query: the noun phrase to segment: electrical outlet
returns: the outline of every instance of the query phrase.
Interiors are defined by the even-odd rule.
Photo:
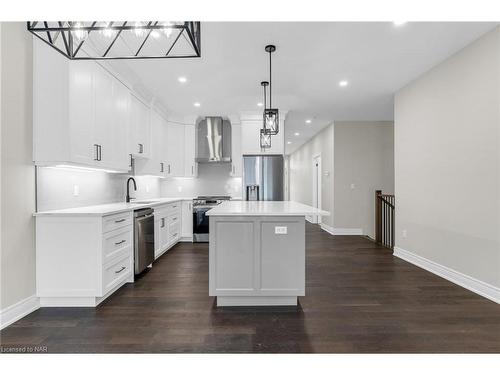
[[[356,185],[353,183],[350,184],[350,189],[353,190],[356,188]]]
[[[402,236],[403,238],[407,238],[407,231],[408,230],[404,229],[402,231]]]
[[[150,189],[149,185],[146,185],[145,189],[147,194],[148,192],[149,194]]]
[[[275,226],[275,234],[287,234],[287,227],[285,226]]]
[[[79,195],[79,185],[74,185],[73,188],[73,193],[74,197],[80,196]]]
[[[182,192],[182,186],[178,186],[178,188],[177,186],[178,192]]]

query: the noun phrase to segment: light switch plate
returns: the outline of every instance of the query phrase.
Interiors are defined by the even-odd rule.
[[[287,234],[287,227],[285,226],[275,226],[275,234]]]

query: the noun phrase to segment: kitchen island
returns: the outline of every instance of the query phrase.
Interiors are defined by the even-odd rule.
[[[209,296],[217,296],[217,306],[297,305],[297,296],[305,296],[305,216],[328,216],[329,212],[291,201],[227,201],[208,211],[210,232],[209,237]]]

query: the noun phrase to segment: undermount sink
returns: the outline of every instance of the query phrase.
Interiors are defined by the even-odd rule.
[[[152,200],[150,201],[134,201],[128,202],[131,204],[151,204],[159,202],[158,200]]]

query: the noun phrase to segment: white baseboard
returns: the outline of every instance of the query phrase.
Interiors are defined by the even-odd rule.
[[[39,298],[33,295],[10,306],[0,311],[0,330],[6,327],[27,315],[36,310],[40,307]]]
[[[398,247],[394,247],[394,256],[404,260],[428,271],[469,290],[496,303],[500,304],[500,288],[484,282],[432,261]]]
[[[320,224],[321,228],[332,235],[355,235],[362,236],[363,232],[361,228],[334,228],[325,224]]]

